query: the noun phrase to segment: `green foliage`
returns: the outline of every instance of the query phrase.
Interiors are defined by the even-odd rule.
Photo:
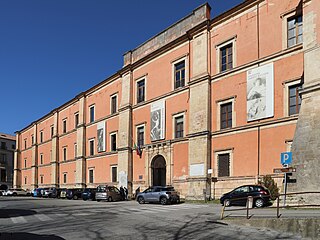
[[[263,176],[262,180],[259,181],[259,184],[261,184],[265,186],[270,192],[272,201],[273,200],[275,200],[279,194],[279,189],[277,185],[273,179],[270,175],[265,175],[267,176]]]

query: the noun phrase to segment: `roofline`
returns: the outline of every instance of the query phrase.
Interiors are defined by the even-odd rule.
[[[164,30],[153,36],[148,39],[133,49],[126,51],[123,55],[123,56],[130,52],[133,52],[151,40],[159,36],[166,31],[179,23],[192,16],[196,11],[204,6],[207,6],[208,10],[211,11],[211,7],[208,2],[204,2],[206,3],[202,4],[196,8],[189,14],[181,19],[175,22],[168,27],[164,29]]]
[[[16,136],[14,135],[4,133],[0,132],[0,139],[11,140],[12,141],[16,141]]]
[[[220,21],[224,20],[225,18],[229,18],[233,16],[235,14],[240,10],[243,10],[247,8],[248,7],[250,7],[256,3],[256,4],[265,1],[263,0],[246,0],[241,3],[226,11],[218,15],[211,20],[211,25]]]

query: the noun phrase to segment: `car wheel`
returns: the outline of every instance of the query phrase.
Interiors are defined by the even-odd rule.
[[[79,199],[78,198],[77,195],[74,195],[73,198],[75,200]]]
[[[144,198],[143,197],[139,197],[138,200],[139,205],[140,204],[144,204],[145,202]]]
[[[17,196],[17,193],[15,192],[14,191],[13,196]]]
[[[224,206],[227,207],[231,206],[231,201],[229,199],[225,199],[224,202]]]
[[[109,201],[107,202],[112,202],[113,200],[111,196],[109,196],[107,200]]]
[[[98,199],[95,201],[99,202],[102,200]]]
[[[264,206],[264,202],[261,198],[258,198],[257,200],[256,198],[255,205],[258,209],[259,208]]]
[[[166,205],[168,203],[168,199],[164,197],[163,196],[160,200],[160,202],[162,205]]]

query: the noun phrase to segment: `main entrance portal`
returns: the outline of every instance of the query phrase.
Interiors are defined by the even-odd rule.
[[[166,184],[166,162],[163,156],[159,155],[157,155],[152,161],[151,165],[152,181],[152,185],[155,186],[165,186]]]

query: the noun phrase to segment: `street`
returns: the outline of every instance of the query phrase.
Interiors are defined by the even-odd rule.
[[[183,203],[175,205],[144,204],[140,205],[135,201],[111,202],[102,202],[75,200],[49,199],[26,197],[0,197],[0,239],[103,239],[301,239],[300,237],[287,233],[279,232],[264,228],[259,228],[242,227],[228,224],[219,220],[220,216],[221,206],[216,204],[197,204]]]

